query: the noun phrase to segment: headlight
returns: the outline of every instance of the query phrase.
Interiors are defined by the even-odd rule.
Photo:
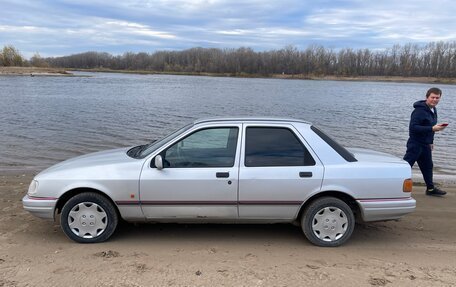
[[[32,196],[36,194],[38,187],[38,181],[34,180],[32,180],[32,182],[30,184],[27,195]]]

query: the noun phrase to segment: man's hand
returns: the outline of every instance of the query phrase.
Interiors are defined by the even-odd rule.
[[[445,129],[446,126],[442,126],[441,124],[437,124],[432,127],[432,131],[437,132],[442,130]]]

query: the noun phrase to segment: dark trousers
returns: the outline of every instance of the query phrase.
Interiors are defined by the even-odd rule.
[[[405,155],[403,159],[409,163],[412,168],[415,162],[417,162],[422,174],[428,189],[434,189],[433,178],[433,169],[432,152],[430,144],[425,144],[413,141],[409,139],[407,143],[407,150]]]

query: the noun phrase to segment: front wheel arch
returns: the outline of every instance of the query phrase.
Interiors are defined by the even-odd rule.
[[[96,189],[84,187],[80,187],[82,188],[77,188],[69,190],[66,192],[61,196],[59,198],[56,204],[54,215],[54,219],[58,218],[62,211],[63,207],[66,203],[69,200],[73,197],[79,194],[87,192],[96,193],[100,195],[105,197],[115,208],[118,215],[120,219],[120,213],[118,209],[118,207],[112,199],[102,191]]]

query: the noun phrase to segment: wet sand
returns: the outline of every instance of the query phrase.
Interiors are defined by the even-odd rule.
[[[351,239],[344,246],[337,248],[319,248],[312,245],[306,240],[299,227],[288,225],[231,225],[123,224],[107,243],[86,245],[74,243],[67,238],[56,224],[33,217],[23,210],[21,200],[33,175],[28,174],[2,173],[0,180],[0,286],[261,286],[454,286],[456,279],[456,186],[444,187],[449,192],[445,198],[426,197],[421,186],[414,187],[414,196],[418,202],[417,211],[397,221],[363,224],[358,224]]]

